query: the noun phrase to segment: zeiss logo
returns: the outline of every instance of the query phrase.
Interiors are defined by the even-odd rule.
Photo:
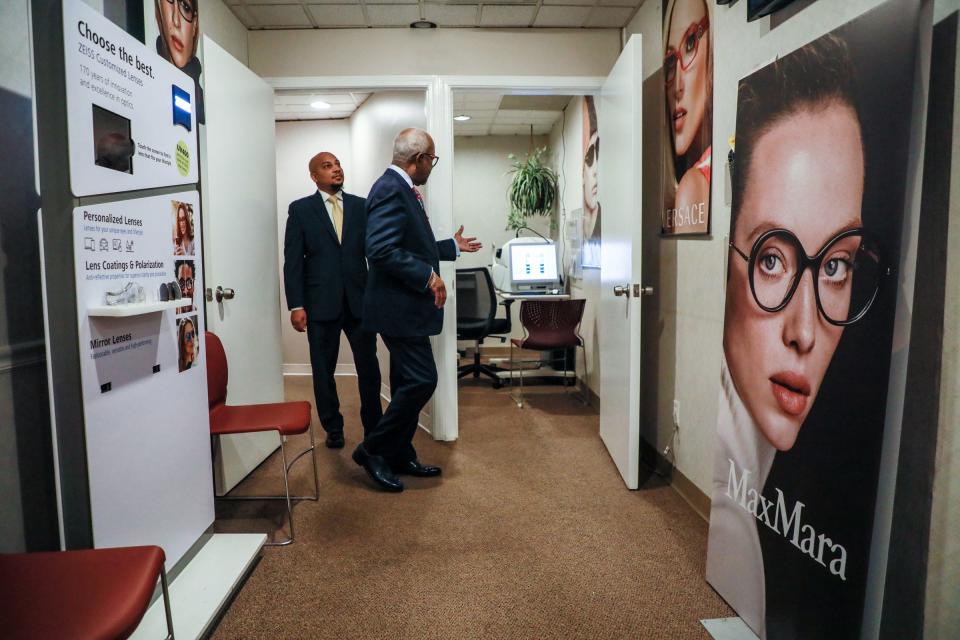
[[[189,132],[192,127],[192,107],[190,94],[176,85],[172,85],[172,98],[173,124],[182,126]]]

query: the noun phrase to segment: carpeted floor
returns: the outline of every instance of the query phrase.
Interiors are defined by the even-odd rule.
[[[733,614],[704,580],[707,526],[676,493],[653,476],[639,492],[626,490],[598,435],[598,415],[555,387],[546,387],[521,411],[503,390],[495,391],[484,383],[461,385],[459,441],[439,444],[422,431],[414,439],[422,461],[443,466],[442,479],[405,478],[406,492],[392,495],[378,491],[349,457],[360,436],[355,378],[337,379],[347,425],[347,447],[335,452],[319,446],[321,501],[298,503],[294,509],[297,539],[293,546],[264,549],[262,559],[214,632],[213,638],[492,639],[709,638],[698,620]],[[287,522],[281,505],[220,502],[217,531],[271,531]],[[238,494],[276,490],[282,486],[276,453],[235,490]],[[287,399],[311,399],[310,378],[287,378]],[[305,492],[311,489],[308,459],[294,469],[293,491]],[[288,451],[299,451],[305,437],[295,439]],[[324,433],[313,415],[320,443]]]

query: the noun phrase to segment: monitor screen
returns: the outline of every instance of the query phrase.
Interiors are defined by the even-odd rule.
[[[556,245],[552,243],[531,243],[529,244],[510,244],[510,252],[512,279],[514,283],[531,283],[558,282],[558,270]]]

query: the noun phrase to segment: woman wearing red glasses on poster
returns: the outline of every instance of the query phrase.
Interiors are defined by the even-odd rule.
[[[665,5],[664,22],[664,52],[663,75],[665,85],[666,127],[670,144],[665,150],[665,157],[669,149],[670,159],[665,158],[664,187],[664,210],[661,225],[663,234],[709,233],[712,133],[712,49],[709,6],[705,0],[672,0]]]

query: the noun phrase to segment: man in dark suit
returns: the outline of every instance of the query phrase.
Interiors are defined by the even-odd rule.
[[[433,394],[437,384],[437,372],[428,336],[441,333],[446,290],[439,273],[439,260],[454,261],[461,251],[474,252],[482,247],[474,238],[463,238],[461,226],[452,239],[436,241],[419,192],[414,186],[425,184],[437,160],[433,139],[424,130],[406,129],[395,138],[392,164],[373,186],[367,198],[367,225],[366,248],[370,271],[364,302],[363,320],[366,330],[380,333],[390,353],[391,402],[378,425],[368,432],[353,454],[354,461],[363,466],[373,480],[385,490],[399,492],[404,488],[396,473],[428,477],[441,475],[441,468],[420,463],[412,443],[421,410]]]
[[[309,164],[310,176],[317,186],[317,193],[290,203],[285,235],[284,252],[285,293],[293,327],[308,334],[316,407],[322,425],[327,433],[326,446],[330,448],[344,447],[343,421],[334,377],[339,350],[341,332],[346,334],[354,357],[361,402],[361,420],[365,434],[377,426],[382,415],[380,396],[381,377],[376,352],[376,334],[362,328],[363,299],[367,278],[367,267],[364,250],[367,217],[364,198],[342,192],[344,176],[339,160],[332,153],[322,152],[313,157]]]

